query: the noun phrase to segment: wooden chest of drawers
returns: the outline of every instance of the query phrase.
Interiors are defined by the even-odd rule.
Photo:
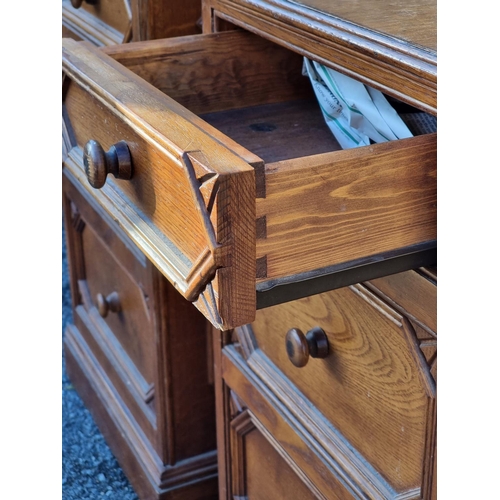
[[[194,438],[172,448],[172,436],[192,431],[176,428],[163,392],[185,382],[193,392],[182,415],[190,414],[183,429],[209,429],[211,381],[216,391],[219,498],[435,498],[436,390],[436,274],[429,266],[435,264],[436,232],[436,133],[426,133],[402,140],[343,151],[326,128],[307,79],[302,75],[302,55],[314,58],[383,91],[416,112],[435,114],[435,49],[417,28],[414,40],[400,39],[401,33],[381,34],[383,20],[366,21],[312,0],[311,5],[283,0],[208,0],[203,3],[203,34],[101,48],[72,40],[63,40],[63,166],[67,218],[78,228],[74,213],[87,211],[86,225],[94,231],[71,231],[72,262],[90,262],[72,270],[77,321],[69,336],[68,355],[82,358],[75,366],[93,366],[83,358],[83,341],[94,357],[116,339],[128,362],[110,363],[107,355],[94,364],[104,371],[101,378],[74,370],[84,392],[101,390],[100,401],[107,400],[108,378],[147,441],[157,471],[154,482],[138,480],[140,495],[148,499],[171,473],[174,483],[194,473],[200,486],[213,480],[213,443]],[[182,335],[176,329],[162,330],[168,311],[179,310],[178,318],[187,318]],[[433,11],[426,3],[415,1],[404,12]],[[206,319],[213,325],[213,344],[199,341],[201,330],[206,342]],[[178,366],[178,378],[171,378],[161,366]],[[123,465],[131,479],[138,476],[136,458],[133,466]],[[204,498],[196,488],[185,498]],[[195,465],[187,472],[181,467],[184,459]],[[196,419],[186,408],[197,403]],[[106,238],[109,230],[120,235],[119,240]],[[150,423],[161,421],[166,433]],[[186,375],[183,359],[193,369]],[[208,370],[212,353],[215,372]]]
[[[436,347],[435,310],[407,311],[405,301],[413,306],[420,290],[425,290],[427,303],[435,303],[436,282],[425,272],[410,271],[369,283],[350,286],[259,311],[254,324],[235,329],[231,336],[222,337],[222,353],[218,361],[219,375],[223,380],[218,396],[219,418],[225,421],[219,432],[220,467],[226,470],[225,485],[228,496],[251,498],[430,498],[435,495],[436,395]],[[294,366],[285,338],[288,331],[298,329],[304,333],[319,326],[328,342],[328,353],[317,360],[310,356],[303,367]]]
[[[65,339],[66,365],[70,377],[82,398],[91,411],[113,452],[141,498],[215,498],[217,493],[217,469],[215,445],[215,417],[211,346],[208,341],[206,320],[183,299],[116,225],[83,190],[78,180],[65,170],[63,181],[64,205],[74,311],[74,324],[68,328]]]

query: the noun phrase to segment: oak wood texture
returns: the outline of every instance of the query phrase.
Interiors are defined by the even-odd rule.
[[[356,2],[331,2],[327,0],[304,0],[300,2],[285,0],[204,0],[203,33],[211,33],[218,29],[217,19],[222,19],[264,37],[355,78],[362,82],[430,113],[437,114],[436,0],[395,0],[390,2],[363,0]]]
[[[309,498],[352,500],[352,498],[390,498],[388,489],[382,489],[382,496],[378,489],[368,486],[356,487],[351,478],[329,454],[327,440],[316,428],[314,433],[298,419],[293,406],[285,399],[282,403],[282,395],[276,396],[266,383],[247,366],[244,359],[233,346],[227,346],[222,353],[222,371],[223,383],[229,393],[233,392],[233,399],[241,400],[240,411],[248,411],[252,422],[263,434],[274,449],[304,484],[298,490],[303,492],[306,486],[310,493],[303,496]],[[246,476],[247,482],[254,483],[259,479],[250,476],[245,463],[234,451],[233,442],[236,436],[229,430],[238,412],[235,408],[226,421],[231,448],[227,455],[226,470],[228,474],[227,489],[231,491],[238,476]],[[267,462],[266,478],[279,475],[283,465],[281,460],[273,462]],[[322,418],[304,401],[303,407],[311,410],[312,416],[311,420],[317,419],[320,424]],[[285,381],[282,394],[294,394],[294,387]],[[246,494],[235,498],[250,498]],[[232,497],[220,495],[221,500]],[[240,492],[242,487],[240,479],[239,484]],[[276,496],[272,498],[288,498]]]
[[[418,490],[428,479],[422,475],[426,458],[426,436],[433,431],[429,426],[435,399],[435,384],[428,365],[420,349],[419,340],[408,320],[390,307],[361,285],[357,285],[258,311],[256,319],[252,326],[257,346],[273,363],[335,427],[375,469],[381,473],[398,494]],[[323,360],[312,360],[299,370],[290,363],[284,345],[285,334],[290,327],[306,330],[317,325],[327,333],[330,354]]]
[[[120,140],[127,141],[133,160],[135,177],[130,181],[109,180],[95,197],[120,223],[139,247],[149,256],[185,298],[197,302],[197,306],[219,327],[227,328],[253,319],[255,308],[255,249],[252,244],[255,232],[255,181],[253,168],[222,145],[208,133],[197,126],[197,117],[100,51],[88,45],[64,39],[64,70],[72,81],[65,94],[64,101],[76,140],[66,165],[79,177],[81,166],[79,148],[93,137],[106,148]]]
[[[237,415],[230,421],[231,433],[232,486],[233,498],[267,499],[272,498],[293,498],[298,499],[313,498],[312,492],[301,479],[300,472],[273,437],[250,411],[241,408],[241,402],[238,402]],[[231,396],[236,399],[236,395],[232,392]]]
[[[140,41],[182,36],[199,33],[198,21],[201,16],[201,5],[200,0],[130,0],[132,15],[132,29],[133,41]]]
[[[413,321],[421,326],[435,336],[437,331],[437,274],[429,274],[429,270],[425,269],[417,269],[384,277],[367,282],[366,286],[372,289]]]
[[[232,123],[239,123],[238,107],[254,110],[242,120],[255,134],[248,144],[264,144],[259,150],[266,157],[277,139],[259,139],[259,134],[271,133],[296,113],[296,102],[304,110],[303,98],[311,94],[300,71],[300,58],[281,47],[246,32],[238,31],[129,44],[106,49],[107,54],[83,43],[65,40],[63,50],[64,70],[68,80],[64,87],[65,127],[72,132],[66,166],[80,178],[80,149],[90,139],[98,140],[105,149],[124,139],[130,150],[134,166],[134,178],[127,183],[110,178],[100,193],[93,194],[101,205],[118,220],[132,239],[187,299],[193,301],[215,326],[226,329],[252,321],[255,309],[255,284],[298,275],[363,258],[406,249],[412,245],[433,242],[436,236],[436,134],[357,149],[310,155],[330,145],[333,150],[339,148],[335,140],[318,138],[311,149],[310,142],[303,149],[293,133],[282,150],[292,151],[296,158],[268,163],[236,141],[244,132],[236,132],[235,141],[184,107],[183,103],[197,112],[208,111],[216,124],[224,123],[223,131],[231,134]],[[256,220],[265,221],[265,229],[256,240]],[[169,93],[169,97],[145,81],[140,75]],[[279,112],[280,119],[274,124],[272,113]]]
[[[75,9],[71,0],[62,0],[62,33],[64,38],[70,38],[88,41],[97,46],[107,46],[135,41],[157,39],[195,34],[202,30],[198,27],[198,22],[201,16],[201,0],[97,0],[90,2],[75,0],[81,5]]]
[[[96,419],[125,472],[142,499],[215,498],[217,494],[213,376],[209,376],[213,359],[206,343],[207,321],[184,300],[85,191],[79,181],[65,168],[63,172],[64,211],[67,233],[75,324],[69,327],[65,342],[69,375]],[[119,296],[120,310],[101,317],[97,295],[109,296],[115,293]]]
[[[98,0],[92,3],[83,2],[80,8],[76,9],[72,6],[70,0],[62,0],[62,19],[63,37],[67,37],[79,40],[85,40],[90,42],[97,46],[102,46],[118,44],[130,41],[132,32],[132,13],[129,0]]]
[[[219,417],[225,421],[226,451],[219,459],[224,461],[227,488],[233,488],[233,494],[248,497],[248,484],[266,473],[250,470],[246,448],[246,437],[257,428],[311,492],[303,498],[394,498],[431,499],[436,495],[436,387],[430,362],[425,352],[429,333],[415,330],[412,325],[436,314],[423,308],[410,319],[396,311],[393,304],[403,311],[394,291],[390,300],[376,288],[370,291],[368,284],[352,286],[258,311],[256,320],[252,325],[235,329],[231,339],[222,345],[221,368],[219,372],[226,395],[226,414],[218,408]],[[325,330],[331,349],[327,358],[312,360],[303,368],[297,368],[289,362],[284,342],[287,330],[293,325],[304,330],[318,324]],[[269,453],[266,465],[271,482],[282,467],[280,460]],[[424,303],[432,301],[435,292],[428,288],[429,298],[421,291],[413,297]],[[401,284],[407,279],[417,281],[414,270],[398,275]]]
[[[257,240],[257,259],[266,257],[267,271],[265,277],[259,277],[259,283],[333,265],[363,257],[437,239],[437,197],[437,134],[430,134],[409,139],[268,164],[265,171],[266,199],[257,199],[257,218],[266,217],[266,237]]]
[[[105,48],[104,52],[195,114],[202,114],[233,109],[245,108],[256,105],[284,102],[313,96],[308,79],[301,74],[302,57],[264,39],[240,30],[212,35],[205,35],[153,41]]]

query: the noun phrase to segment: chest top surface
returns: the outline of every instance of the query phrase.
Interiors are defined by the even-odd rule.
[[[432,53],[437,52],[436,4],[436,0],[338,0],[333,2],[329,0],[298,0],[292,3],[312,9],[321,14],[338,17],[370,30],[404,41],[413,46],[422,48]]]

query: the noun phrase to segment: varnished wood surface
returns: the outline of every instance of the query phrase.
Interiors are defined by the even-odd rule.
[[[435,334],[437,331],[437,290],[436,281],[431,280],[427,275],[423,275],[421,271],[411,270],[411,271],[396,274],[370,281],[366,285],[381,294],[396,307],[399,307],[407,315],[416,321],[422,324]]]
[[[172,467],[163,467],[150,446],[129,416],[122,402],[79,333],[75,326],[70,326],[66,334],[65,350],[68,375],[86,406],[90,411],[106,441],[124,472],[131,482],[140,499],[155,500],[216,500],[218,495],[215,453],[200,456],[179,463]],[[177,476],[181,481],[171,480]],[[196,476],[197,469],[201,472]]]
[[[363,1],[349,2],[328,2],[324,0],[312,0],[314,6],[325,9],[327,13],[287,0],[205,0],[204,32],[209,33],[219,28],[216,19],[222,19],[260,35],[350,76],[368,85],[430,113],[437,114],[437,56],[435,48],[435,24],[436,12],[435,5],[424,0],[420,3],[415,0],[408,5],[398,0],[387,3]],[[349,18],[358,20],[360,24],[353,23]],[[378,29],[390,32],[386,34]]]
[[[70,38],[88,41],[97,46],[104,46],[118,44],[129,41],[131,37],[131,32],[132,14],[129,5],[128,0],[115,0],[103,2],[94,5],[84,2],[79,9],[73,8],[69,0],[63,0],[62,5],[62,19],[63,37],[69,36]]]
[[[148,40],[188,35],[200,33],[201,29],[197,24],[201,16],[201,2],[197,0],[170,0],[166,2],[159,0],[108,0],[96,2],[82,2],[81,7],[77,9],[73,8],[69,0],[62,0],[62,17],[63,37],[69,37],[78,40],[86,40],[97,46],[107,46],[134,41]]]
[[[248,409],[273,441],[274,448],[287,458],[289,465],[293,464],[295,473],[300,474],[302,481],[306,483],[317,499],[352,500],[356,495],[340,472],[334,467],[323,447],[301,422],[297,421],[294,414],[266,386],[246,365],[243,359],[233,346],[227,346],[222,353],[221,363],[223,382],[229,388],[228,399],[232,390],[241,401],[242,405]],[[227,485],[231,488],[234,472],[231,461],[234,459],[229,448],[224,465],[228,474]],[[277,468],[282,465],[281,461],[267,464],[271,470],[269,474],[278,474]],[[236,464],[243,469],[241,473],[245,473],[245,464],[240,461]],[[229,414],[225,424],[228,428],[232,417]],[[357,498],[362,498],[361,490],[357,489]],[[232,497],[219,497],[225,500]],[[252,482],[259,479],[252,477]],[[294,390],[288,385],[289,391]],[[230,405],[230,398],[226,403]]]
[[[203,121],[100,51],[89,46],[65,39],[65,70],[75,82],[66,93],[66,104],[78,147],[93,135],[106,149],[117,140],[126,140],[131,151],[135,173],[132,181],[116,181],[120,191],[114,190],[110,180],[101,191],[106,195],[106,187],[115,198],[106,204],[108,210],[121,213],[122,224],[129,225],[131,237],[157,264],[184,296],[194,300],[202,293],[208,293],[198,304],[216,325],[227,328],[253,319],[255,311],[254,277],[255,273],[255,251],[252,243],[255,230],[255,181],[253,168],[232,153],[204,130],[196,126]],[[154,233],[159,230],[171,241],[165,245]],[[216,271],[213,289],[203,290]],[[156,240],[154,249],[143,243],[151,237]],[[78,160],[69,163],[78,177]],[[129,208],[129,199],[139,208],[139,214]],[[127,200],[119,202],[124,191]],[[129,83],[123,86],[124,77]]]
[[[259,282],[296,274],[411,245],[436,239],[436,147],[436,134],[408,139],[275,163],[266,165],[266,199],[257,199],[257,218],[266,217],[266,237],[257,240],[257,259],[266,257],[267,267],[266,274],[258,278]]]
[[[244,410],[231,420],[231,454],[232,486],[234,498],[243,497],[258,500],[266,500],[271,498],[290,499],[311,499],[318,498],[301,479],[296,465],[292,462],[279,444],[250,411]],[[237,397],[233,392],[232,396]],[[244,405],[243,401],[239,402]]]
[[[263,105],[201,115],[204,120],[261,158],[267,163],[341,150],[340,145],[326,125],[316,101],[308,100],[294,100],[287,102]]]
[[[96,19],[120,32],[124,35],[129,30],[132,16],[129,0],[101,0],[97,2],[83,2],[80,8],[75,11],[79,12],[86,11]]]
[[[141,498],[162,499],[189,498],[216,498],[215,408],[212,368],[213,358],[206,339],[207,321],[190,303],[184,300],[99,206],[66,168],[63,172],[64,206],[70,256],[71,279],[78,285],[72,288],[75,325],[68,330],[66,348],[71,354],[70,376],[96,418],[99,427],[109,432],[107,438],[113,450],[118,446],[117,456]],[[111,313],[104,319],[98,314],[95,296],[98,290],[106,292],[112,289],[119,292],[122,309],[120,313]],[[94,396],[87,398],[90,385]]]
[[[66,40],[65,70],[73,83],[65,86],[67,143],[75,142],[66,164],[79,177],[79,150],[90,138],[100,141],[105,149],[124,139],[132,154],[134,175],[130,182],[110,179],[95,197],[117,218],[135,242],[189,300],[193,300],[213,324],[227,328],[252,320],[255,276],[261,281],[296,275],[433,241],[436,236],[436,134],[349,150],[320,154],[315,153],[339,148],[324,124],[321,130],[317,106],[312,107],[304,126],[314,123],[321,132],[308,141],[295,125],[301,120],[296,111],[308,108],[300,98],[311,93],[294,54],[246,32],[225,32],[114,47],[106,50],[114,59],[92,47]],[[214,112],[206,117],[223,131],[214,127],[181,105],[182,101],[198,112],[205,107]],[[140,74],[179,98],[179,103],[141,79]],[[264,228],[255,244],[255,194],[257,198],[256,217]],[[259,155],[266,158],[295,157],[265,166]],[[226,195],[238,202],[238,209],[229,217],[236,204],[224,201]],[[282,94],[279,86],[284,76],[287,83]],[[256,146],[259,156],[244,147]],[[222,78],[218,78],[220,67],[225,67]],[[227,90],[228,99],[218,99]],[[139,73],[132,73],[122,62]],[[231,301],[221,287],[229,291]],[[237,112],[239,104],[245,111]]]
[[[201,16],[201,7],[200,0],[130,0],[132,15],[132,27],[133,41],[149,40],[181,36],[194,34],[202,31],[197,26],[197,22]]]
[[[433,407],[436,395],[434,381],[419,345],[419,340],[409,322],[361,286],[353,286],[259,311],[252,328],[257,346],[351,444],[389,483],[400,495],[416,491],[430,478],[425,471],[432,458],[427,446],[427,435],[432,432]],[[329,344],[329,353],[325,359],[310,359],[306,366],[298,369],[289,361],[285,347],[285,334],[291,328],[299,328],[304,331],[318,325],[326,332]],[[259,373],[264,365],[260,362],[254,366],[250,355],[249,364]]]
[[[271,103],[276,103],[313,96],[309,80],[301,74],[302,57],[282,47],[250,33],[239,30],[212,35],[196,36],[146,42],[124,46],[106,47],[104,52],[183,106],[198,115]]]
[[[269,258],[268,280],[350,260],[367,253],[371,255],[377,253],[370,240],[383,251],[435,239],[435,137],[417,139],[414,147],[409,146],[410,142],[386,145],[380,160],[374,160],[379,146],[355,153],[359,158],[347,160],[354,153],[342,152],[335,156],[335,164],[348,164],[347,171],[359,180],[364,176],[366,212],[359,211],[361,200],[357,198],[352,214],[333,206],[327,183],[321,184],[316,180],[334,173],[334,186],[341,181],[325,159],[324,173],[311,177],[308,171],[312,159],[303,159],[304,171],[294,175],[303,185],[302,191],[296,191],[293,184],[288,193],[286,182],[292,175],[287,172],[301,163],[295,161],[276,167],[268,165],[265,183],[270,183],[272,198],[258,202],[258,219],[273,225],[265,241],[257,241],[258,259]],[[291,70],[298,68],[286,52],[246,33],[223,33],[227,39],[207,38],[203,43],[199,36],[179,40],[105,49],[107,53],[194,111],[214,110],[201,116],[218,130],[266,161],[295,158],[340,149],[326,126],[316,103],[297,100],[280,103],[283,98],[303,96],[304,77],[294,78]],[[362,244],[346,245],[343,231],[352,232],[353,228],[347,221],[351,216],[356,217],[359,224],[367,223],[358,229],[363,238]],[[304,233],[297,233],[297,227],[304,218],[304,209],[313,204],[315,222],[304,222]],[[196,78],[187,70],[193,59],[202,67],[203,78]],[[392,195],[385,194],[387,185],[394,176],[401,178],[400,191],[394,184]],[[324,217],[318,220],[318,214],[324,212],[326,217],[339,218],[329,234]],[[279,67],[281,72],[290,65],[290,77],[275,71],[275,61],[281,53],[288,58],[282,58]],[[370,176],[357,164],[374,161],[370,169],[376,175]],[[385,222],[381,219],[374,225],[372,218],[376,209],[384,213]],[[190,54],[189,66],[177,56],[181,49]],[[297,217],[293,216],[292,201],[289,195],[293,190],[296,201]],[[234,74],[232,67],[240,66],[243,56],[246,69]],[[412,155],[411,166],[397,154]],[[268,101],[277,103],[249,107],[251,103]],[[317,259],[314,265],[301,267],[301,262]],[[325,233],[318,237],[313,235],[315,229]],[[421,151],[419,145],[424,142],[430,145]],[[263,71],[260,66],[263,57],[267,62]],[[269,215],[263,207],[274,206]],[[362,187],[358,184],[352,188],[361,193]],[[403,170],[411,174],[403,181]],[[349,200],[348,195],[339,193],[343,200]],[[306,186],[310,178],[312,184],[310,192]],[[274,245],[281,250],[267,252]],[[404,227],[393,224],[393,219],[400,222]],[[267,278],[265,272],[258,274],[259,278]],[[226,140],[231,150],[238,150]],[[280,85],[284,78],[286,83],[285,89]],[[330,241],[335,245],[332,255]],[[288,220],[290,231],[283,223]],[[236,109],[225,111],[220,110],[232,107]],[[321,260],[322,251],[327,259]]]
[[[437,51],[437,0],[357,0],[351,1],[333,0],[291,0],[292,3],[299,4],[325,14],[341,18],[374,31],[405,41],[412,45],[418,45],[430,51]]]

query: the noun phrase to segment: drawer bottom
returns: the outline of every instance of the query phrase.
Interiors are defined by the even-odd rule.
[[[141,500],[172,500],[179,499],[214,500],[218,498],[217,470],[217,457],[215,451],[199,455],[170,466],[162,464],[154,449],[131,418],[125,404],[86,343],[79,331],[74,325],[69,325],[66,331],[64,346],[66,359],[66,369],[69,377],[86,406],[90,411],[99,429],[130,482]]]

